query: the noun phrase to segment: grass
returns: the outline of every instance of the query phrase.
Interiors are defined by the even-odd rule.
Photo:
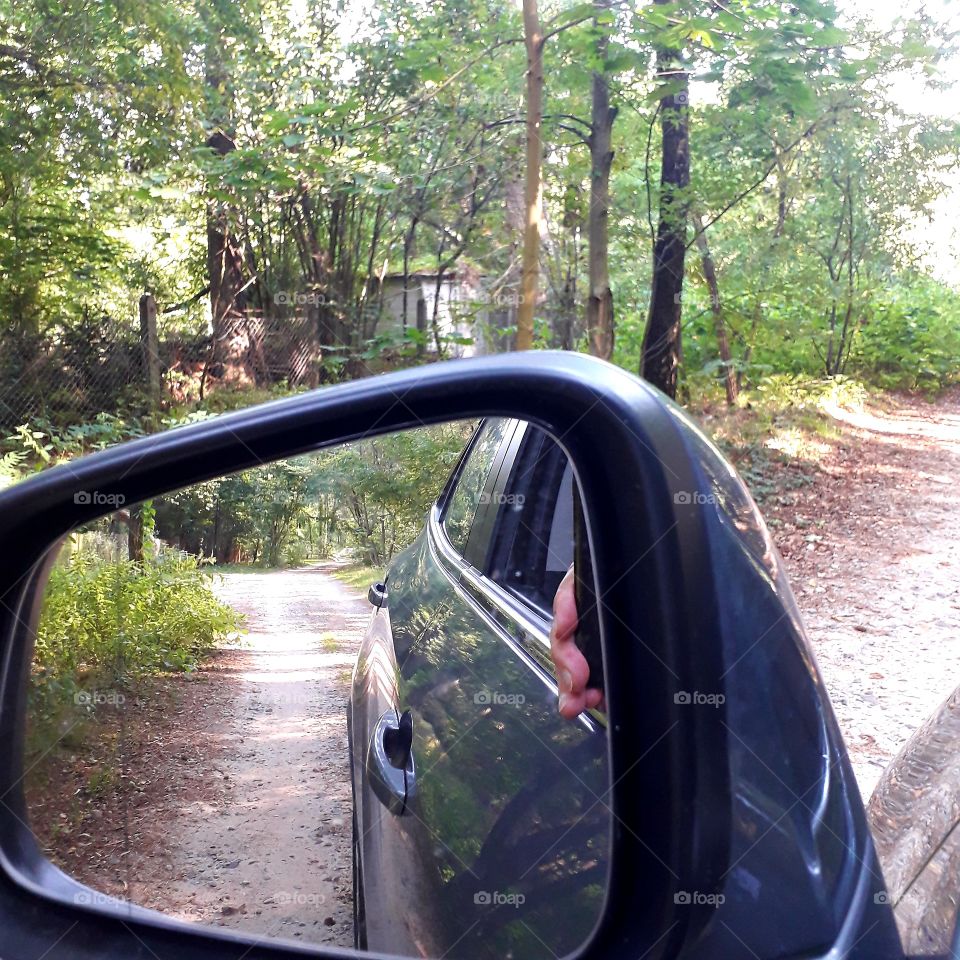
[[[806,485],[842,434],[830,411],[838,407],[857,408],[871,395],[863,386],[851,380],[815,381],[779,376],[767,378],[755,388],[743,393],[736,407],[727,407],[717,395],[691,404],[691,411],[735,465],[758,502],[762,504],[770,494],[782,492],[782,488]]]
[[[370,585],[383,579],[385,572],[384,568],[360,564],[333,568],[330,572],[341,582],[354,589],[365,594]]]

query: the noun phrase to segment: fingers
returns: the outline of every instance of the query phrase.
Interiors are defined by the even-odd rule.
[[[573,568],[571,567],[561,582],[554,600],[554,619],[550,633],[551,651],[558,683],[559,694],[558,709],[561,715],[567,719],[574,719],[585,710],[599,707],[603,701],[602,691],[587,687],[590,672],[586,659],[574,641],[578,620],[576,605]]]
[[[568,692],[564,692],[561,688],[558,704],[558,712],[566,719],[574,719],[586,710],[597,709],[605,710],[605,698],[601,689],[593,688],[572,689]]]
[[[551,646],[555,640],[562,642],[572,639],[578,624],[575,588],[574,569],[571,565],[560,584],[554,598],[554,617],[551,629]]]

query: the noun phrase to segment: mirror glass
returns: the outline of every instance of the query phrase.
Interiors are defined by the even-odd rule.
[[[30,697],[25,788],[33,831],[46,857],[74,880],[77,903],[124,901],[190,922],[233,928],[266,937],[431,957],[556,957],[578,949],[602,912],[611,836],[605,714],[597,671],[599,641],[586,614],[575,631],[570,611],[585,607],[592,590],[587,540],[571,467],[559,445],[539,429],[513,419],[448,424],[364,440],[244,471],[132,505],[111,491],[76,492],[114,511],[70,535],[50,573],[37,632]],[[568,696],[561,716],[550,632],[557,601],[557,647],[595,665],[584,711]]]

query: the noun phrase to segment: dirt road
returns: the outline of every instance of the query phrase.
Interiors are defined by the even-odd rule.
[[[350,671],[370,613],[367,602],[320,567],[305,570],[226,574],[216,584],[217,595],[247,616],[249,633],[245,647],[221,652],[211,665],[221,694],[215,722],[197,725],[196,737],[207,742],[210,776],[220,777],[223,787],[215,799],[200,799],[179,805],[164,823],[167,883],[139,902],[184,919],[243,929],[267,936],[352,946],[351,806],[345,718]]]
[[[849,749],[865,801],[884,770],[913,732],[960,683],[960,393],[954,391],[932,404],[922,398],[897,398],[861,411],[831,410],[840,430],[827,442],[814,483],[778,508],[764,510],[779,523],[774,528],[822,672]]]

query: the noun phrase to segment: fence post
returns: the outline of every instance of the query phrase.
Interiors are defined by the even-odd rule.
[[[161,377],[157,321],[157,309],[155,299],[151,293],[147,292],[140,297],[139,304],[140,335],[144,368],[149,399],[151,416],[155,430],[161,399]],[[128,512],[128,559],[142,564],[144,558],[144,543],[145,537],[143,504],[130,505]]]
[[[139,312],[141,341],[146,379],[152,412],[159,408],[161,397],[161,378],[159,348],[157,325],[157,311],[156,302],[152,294],[148,292],[142,295],[139,301]]]

